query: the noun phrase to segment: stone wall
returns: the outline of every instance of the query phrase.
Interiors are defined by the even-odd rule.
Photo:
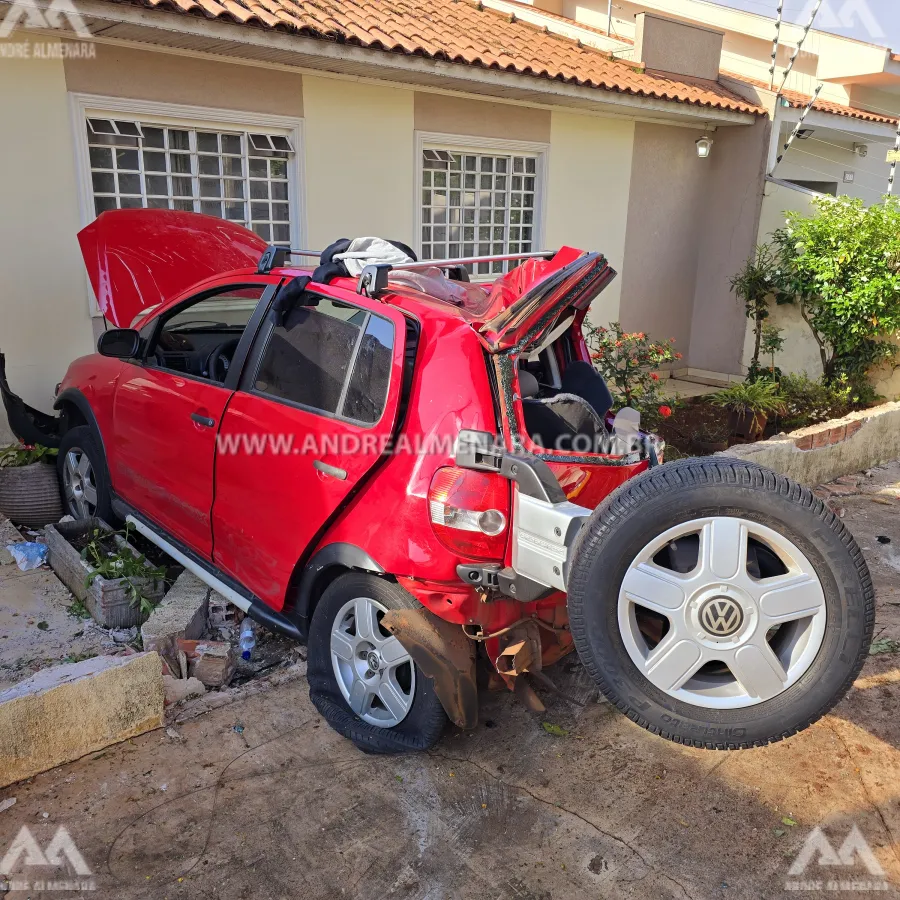
[[[760,442],[735,446],[716,456],[730,456],[757,463],[786,475],[808,486],[814,486],[900,457],[900,403],[893,402],[818,425]]]

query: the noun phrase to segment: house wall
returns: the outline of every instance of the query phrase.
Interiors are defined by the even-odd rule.
[[[414,96],[414,121],[416,130],[428,132],[545,143],[551,140],[551,110],[476,100],[470,98],[421,92],[416,92]]]
[[[591,316],[599,324],[622,318],[629,326],[666,337],[677,336],[680,350],[688,355],[692,315],[708,282],[707,257],[699,250],[715,242],[701,226],[703,215],[737,169],[725,167],[726,176],[715,175],[725,160],[698,161],[693,144],[702,131],[441,94],[166,53],[97,44],[97,58],[37,61],[0,58],[0,82],[18,86],[0,97],[5,132],[17,138],[0,144],[0,170],[6,174],[0,255],[4,292],[0,301],[0,348],[7,353],[10,384],[32,405],[50,411],[53,388],[74,358],[91,351],[103,320],[91,317],[91,299],[75,235],[88,219],[80,212],[74,136],[84,123],[70,123],[69,92],[302,119],[302,243],[319,249],[342,235],[379,234],[416,244],[416,132],[440,133],[547,145],[541,243],[549,248],[566,244],[603,251],[621,275],[596,303]],[[736,154],[750,128],[720,130],[715,151],[733,141]],[[715,317],[722,297],[717,294],[704,314]],[[717,209],[732,214],[724,199]]]
[[[311,249],[321,249],[340,237],[379,235],[413,244],[414,146],[414,95],[412,91],[333,79],[306,77],[304,83],[308,241]]]
[[[627,215],[625,256],[622,274],[621,324],[629,331],[645,331],[655,338],[674,338],[676,350],[688,357],[698,264],[699,228],[704,206],[704,192],[709,176],[709,167],[697,157],[695,142],[702,132],[644,123],[636,125],[632,185]]]
[[[627,120],[602,119],[553,111],[551,122],[551,142],[547,202],[545,247],[552,248],[568,244],[580,248],[601,250],[620,274],[625,264],[626,225],[632,178],[635,123]],[[590,315],[595,323],[604,324],[619,318],[622,287],[622,278],[617,278],[592,305]]]
[[[620,315],[625,329],[646,331],[656,338],[675,338],[675,349],[685,357],[677,365],[718,374],[741,374],[740,361],[745,332],[743,310],[730,290],[729,281],[755,245],[761,199],[761,180],[767,147],[767,122],[761,121],[750,129],[718,129],[710,158],[699,160],[695,143],[703,132],[658,125],[638,124],[636,129]]]
[[[52,406],[54,384],[61,380],[71,360],[91,351],[93,342],[87,292],[76,235],[79,225],[72,141],[66,97],[64,69],[60,59],[19,59],[0,56],[0,84],[16,88],[0,91],[0,115],[5,139],[0,142],[0,170],[3,174],[2,213],[0,217],[0,272],[3,278],[0,293],[0,348],[7,357],[7,376],[13,388],[30,404],[48,411]],[[0,443],[10,438],[4,415],[0,415]],[[14,33],[9,42],[27,42],[23,35]],[[42,45],[52,48],[58,42],[40,39]]]
[[[215,108],[222,108],[297,117],[303,117],[303,80],[300,74],[173,54],[162,55],[155,52],[105,44],[96,44],[96,58],[68,58],[64,65],[67,90],[74,92]]]
[[[710,180],[705,195],[705,208],[701,218],[697,283],[692,322],[689,364],[693,369],[738,375],[745,374],[739,364],[745,329],[743,306],[730,290],[730,280],[754,249],[757,239],[771,126],[767,119],[760,119],[750,129],[719,129],[710,159]]]

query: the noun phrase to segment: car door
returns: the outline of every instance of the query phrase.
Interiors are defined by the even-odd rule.
[[[276,609],[281,609],[294,567],[335,511],[361,483],[379,459],[397,421],[403,378],[407,320],[398,310],[380,302],[316,284],[289,309],[279,311],[277,299],[260,333],[238,390],[225,413],[217,445],[215,502],[213,507],[214,557],[216,564]]]
[[[216,436],[224,411],[237,386],[241,360],[246,358],[252,338],[277,287],[277,279],[248,276],[237,282],[230,280],[179,303],[141,331],[148,338],[143,362],[125,365],[113,404],[113,439],[110,443],[109,463],[114,489],[125,501],[201,556],[212,559],[211,515]]]

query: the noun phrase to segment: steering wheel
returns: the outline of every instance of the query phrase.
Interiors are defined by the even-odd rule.
[[[239,343],[240,338],[231,338],[216,346],[212,351],[206,361],[205,372],[210,379],[219,383],[224,383],[228,374],[233,355]]]

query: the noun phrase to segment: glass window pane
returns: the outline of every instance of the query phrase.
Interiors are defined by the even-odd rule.
[[[360,310],[327,300],[321,300],[316,308],[301,306],[287,312],[284,317],[284,323],[273,331],[258,372],[255,386],[256,390],[314,409],[336,414],[360,330]]]
[[[382,415],[387,395],[393,357],[394,329],[390,322],[377,316],[371,316],[360,344],[341,414],[345,417],[370,424],[376,423]]]

